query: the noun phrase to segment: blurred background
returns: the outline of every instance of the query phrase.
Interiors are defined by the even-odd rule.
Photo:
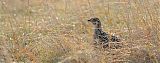
[[[0,63],[160,63],[160,0],[0,0]],[[121,39],[122,48],[116,49],[109,49],[105,51],[103,50],[95,49],[91,43],[93,42],[93,28],[92,24],[86,21],[92,17],[98,17],[102,23],[102,27],[104,31],[109,33],[118,35]]]

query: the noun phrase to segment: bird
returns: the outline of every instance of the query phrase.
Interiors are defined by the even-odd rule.
[[[101,25],[100,19],[96,17],[92,17],[94,18],[91,18],[87,21],[90,22],[93,24],[94,28],[93,27],[94,31],[93,35],[94,43],[92,44],[97,45],[102,45],[103,48],[105,48],[109,47],[109,43],[110,41],[113,42],[120,42],[120,40],[117,36],[111,35],[106,32],[103,31]]]

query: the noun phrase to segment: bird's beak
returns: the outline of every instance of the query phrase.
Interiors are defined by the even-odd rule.
[[[89,19],[88,21],[90,21]]]

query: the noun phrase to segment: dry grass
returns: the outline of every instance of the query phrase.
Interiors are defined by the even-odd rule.
[[[12,62],[19,63],[49,63],[160,63],[160,31],[160,1],[158,0],[100,0],[0,0],[0,63],[14,63]],[[103,28],[106,32],[111,33],[115,33],[121,37],[122,41],[123,47],[119,49],[110,49],[104,50],[98,49],[94,49],[92,45],[91,46],[92,40],[92,31],[93,33],[92,25],[86,21],[91,17],[99,17],[102,22]]]

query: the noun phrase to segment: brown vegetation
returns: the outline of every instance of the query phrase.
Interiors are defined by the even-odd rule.
[[[126,63],[160,63],[160,31],[160,1],[158,0],[100,0],[0,0],[0,63],[10,63],[14,62],[17,63],[21,62],[30,63]],[[104,31],[108,32],[112,34],[114,33],[121,36],[123,47],[119,49],[113,49],[103,50],[95,49],[91,44],[93,41],[92,35],[93,31],[92,26],[86,21],[91,17],[97,17],[101,19],[103,23],[102,23]]]

